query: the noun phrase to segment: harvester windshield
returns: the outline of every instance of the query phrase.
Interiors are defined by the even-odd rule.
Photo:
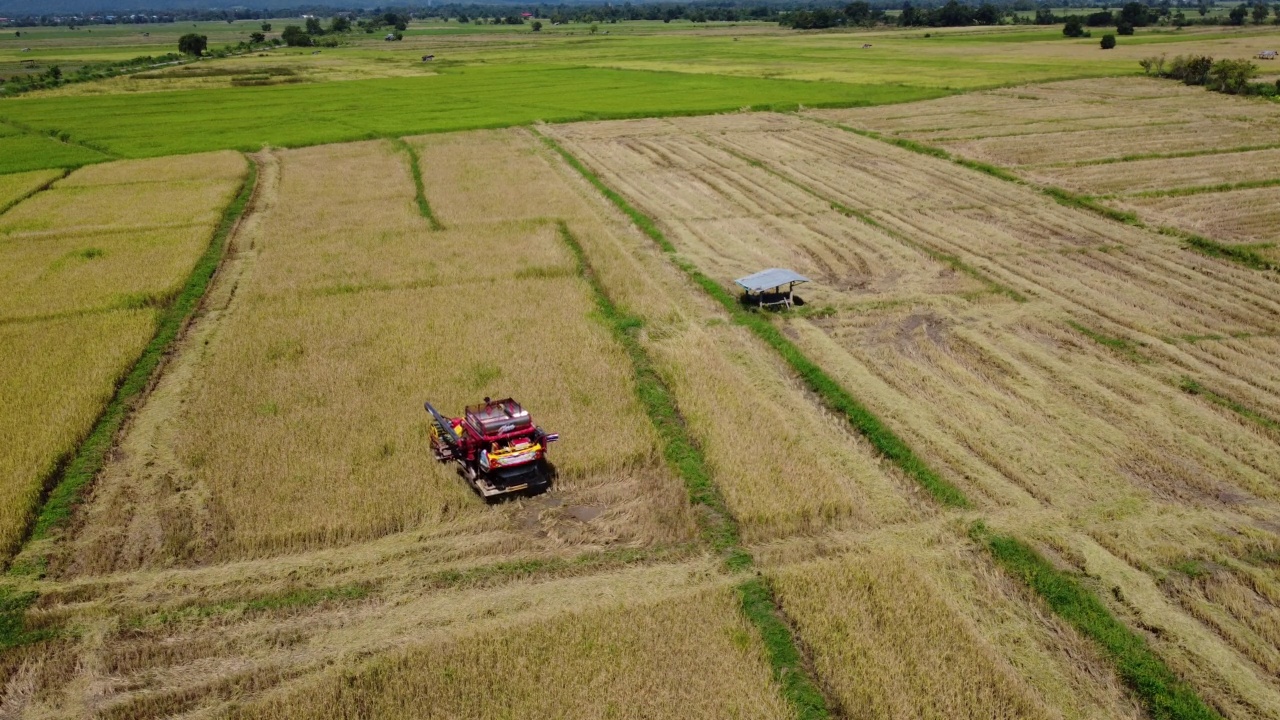
[[[466,421],[478,433],[487,437],[503,435],[533,428],[530,415],[514,399],[508,398],[480,405],[466,407]]]

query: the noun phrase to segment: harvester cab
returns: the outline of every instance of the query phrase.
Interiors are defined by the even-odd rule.
[[[457,462],[459,473],[478,494],[488,500],[520,492],[531,493],[540,492],[548,487],[554,472],[546,457],[549,444],[559,439],[559,434],[545,432],[534,424],[527,410],[512,398],[494,401],[486,397],[483,403],[466,407],[462,418],[443,417],[429,402],[424,406],[432,418],[430,438],[433,453],[438,462]]]

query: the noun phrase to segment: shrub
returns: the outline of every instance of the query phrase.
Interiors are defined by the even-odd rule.
[[[295,25],[285,26],[285,28],[280,37],[286,45],[293,47],[306,47],[312,45],[312,38],[300,27]]]
[[[1169,69],[1165,76],[1182,81],[1188,85],[1201,85],[1205,84],[1209,71],[1213,64],[1213,59],[1209,56],[1184,56],[1178,55],[1171,61]]]
[[[1081,19],[1077,16],[1072,16],[1067,18],[1063,30],[1064,37],[1080,37],[1084,36],[1084,31]]]
[[[1125,22],[1121,22],[1117,24],[1117,34],[1124,36],[1130,36],[1134,34],[1134,27],[1132,24]]]
[[[1249,89],[1249,81],[1256,75],[1258,68],[1255,64],[1247,60],[1236,60],[1224,59],[1213,63],[1207,73],[1205,83],[1209,89],[1230,94],[1246,94]]]
[[[1116,38],[1114,34],[1108,33],[1102,37],[1100,44],[1101,48],[1105,50],[1113,49],[1116,45]]]

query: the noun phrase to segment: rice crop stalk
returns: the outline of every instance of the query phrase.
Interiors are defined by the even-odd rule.
[[[50,178],[49,180],[25,193],[13,199],[8,203],[0,207],[0,215],[2,215],[10,209],[36,194],[50,188],[52,184],[66,177],[72,170],[63,167],[59,175]]]
[[[742,612],[758,628],[767,651],[775,679],[783,689],[783,693],[795,710],[799,720],[820,720],[830,717],[825,698],[811,679],[811,672],[806,670],[792,630],[781,616],[774,591],[762,577],[758,576],[737,586]]]
[[[401,138],[397,137],[391,139],[396,146],[407,153],[409,160],[412,178],[415,184],[416,192],[415,199],[420,213],[428,222],[432,231],[440,231],[445,229],[443,225],[434,214],[425,195],[424,183],[418,155],[412,146]]]
[[[1000,566],[1039,595],[1053,611],[1082,633],[1096,641],[1115,666],[1120,677],[1135,693],[1154,720],[1221,720],[1221,716],[1203,702],[1192,687],[1177,677],[1150,648],[1147,642],[1114,617],[1097,596],[1072,577],[1056,568],[1036,550],[1016,538],[992,533],[980,521],[970,527],[970,536],[990,552]]]
[[[703,538],[716,553],[722,556],[730,570],[745,569],[752,564],[751,556],[741,547],[740,532],[709,472],[704,455],[693,439],[669,388],[659,375],[637,335],[644,321],[620,310],[608,296],[588,261],[581,245],[564,222],[558,223],[561,238],[574,254],[581,274],[591,287],[598,311],[618,342],[624,347],[632,363],[636,392],[662,441],[664,458],[683,480],[691,502],[706,510],[697,516]]]
[[[604,184],[597,175],[551,138],[542,135],[543,140],[629,217],[669,255],[674,263],[696,284],[723,306],[735,323],[745,326],[781,355],[812,391],[816,393],[831,410],[841,415],[883,455],[920,484],[944,507],[967,508],[972,505],[961,491],[930,468],[894,432],[784,336],[773,322],[760,314],[744,310],[738,300],[723,287],[699,271],[693,264],[674,256],[675,248],[653,221]]]
[[[102,466],[108,452],[134,401],[144,392],[165,355],[198,307],[221,260],[227,239],[246,207],[256,184],[257,165],[249,161],[246,177],[237,195],[225,209],[206,250],[195,265],[182,290],[160,315],[154,335],[101,414],[90,432],[59,476],[55,476],[52,488],[30,532],[30,540],[42,539],[69,519],[74,508]],[[41,563],[37,560],[23,564],[22,569],[39,570]],[[21,569],[16,565],[10,571]]]
[[[1273,270],[1280,269],[1277,265],[1247,246],[1226,244],[1175,228],[1169,227],[1160,227],[1159,232],[1164,235],[1178,238],[1187,243],[1187,247],[1206,256],[1229,260],[1248,267],[1259,270]]]
[[[1206,388],[1194,379],[1184,376],[1179,384],[1180,389],[1189,394],[1203,397],[1213,403],[1226,408],[1255,423],[1271,431],[1280,431],[1280,423],[1236,401],[1218,394]]]

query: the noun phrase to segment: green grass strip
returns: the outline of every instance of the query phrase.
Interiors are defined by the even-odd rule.
[[[67,520],[87,487],[100,469],[118,431],[124,422],[133,401],[143,393],[164,356],[200,303],[221,260],[228,235],[243,212],[252,194],[257,178],[257,165],[250,162],[246,178],[234,200],[225,208],[207,249],[197,262],[181,292],[161,313],[153,337],[119,386],[87,437],[80,445],[51,491],[38,516],[31,534],[33,540],[45,538],[51,530]]]
[[[787,623],[778,615],[776,601],[772,590],[761,577],[756,577],[737,586],[742,612],[758,628],[767,652],[775,681],[782,687],[782,691],[795,710],[798,720],[822,720],[830,716],[825,699],[807,673],[793,635]]]
[[[1057,162],[1045,164],[1039,167],[1077,167],[1095,165],[1101,165],[1157,159],[1174,159],[1196,157],[1210,155],[1239,153],[1280,148],[1280,143],[1263,144],[1240,146],[1229,148],[1188,150],[1164,153],[1156,152],[1124,155],[1119,157],[1101,158],[1082,160]]]
[[[1110,336],[1096,331],[1074,321],[1068,320],[1067,324],[1077,331],[1094,341],[1119,353],[1136,362],[1145,363],[1151,360],[1138,351],[1138,345],[1129,339]]]
[[[699,524],[704,539],[715,552],[723,557],[730,570],[744,569],[752,564],[751,556],[742,548],[739,529],[712,478],[701,450],[694,441],[680,413],[670,390],[658,373],[638,336],[643,320],[623,312],[610,299],[591,266],[581,245],[564,222],[559,222],[559,235],[575,256],[581,273],[591,287],[598,313],[627,353],[632,363],[636,394],[659,434],[665,460],[682,479],[691,502],[707,511],[699,514]]]
[[[425,218],[433,231],[440,231],[445,228],[435,215],[425,195],[425,190],[418,153],[409,143],[402,138],[396,137],[390,139],[396,146],[406,152],[409,158],[411,173],[416,189],[415,199],[421,216]]]
[[[1280,185],[1280,178],[1271,178],[1269,179],[1231,183],[1224,183],[1146,191],[1133,194],[1129,197],[1149,198],[1168,197],[1181,197],[1201,194],[1225,192],[1239,190],[1266,188]]]
[[[1088,196],[1076,194],[1060,188],[1052,187],[1043,187],[1042,192],[1064,206],[1086,210],[1118,222],[1137,227],[1145,227],[1135,213],[1131,212],[1118,210],[1102,204]]]
[[[991,533],[979,522],[971,530],[970,535],[988,550],[1000,566],[1039,595],[1053,611],[1082,633],[1098,643],[1113,663],[1121,679],[1132,689],[1155,720],[1220,720],[1221,716],[1203,702],[1191,686],[1179,679],[1149,647],[1146,641],[1114,617],[1096,595],[1069,575],[1059,570],[1034,549],[1015,538]]]
[[[735,321],[751,330],[781,356],[830,409],[840,414],[882,454],[922,486],[942,505],[955,508],[966,508],[972,505],[961,491],[929,468],[898,436],[816,364],[807,358],[764,314],[746,311],[732,294],[687,261],[673,256],[673,262],[709,295],[718,301]],[[633,207],[623,198],[604,184],[597,176],[551,138],[542,135],[544,141],[632,220],[668,254],[674,255],[675,248],[653,221]]]
[[[1280,423],[1242,404],[1209,390],[1192,378],[1183,377],[1179,385],[1182,390],[1190,394],[1203,397],[1213,403],[1226,408],[1255,423],[1269,430],[1280,432]]]
[[[0,652],[13,648],[42,641],[52,637],[57,633],[53,628],[32,629],[28,628],[25,616],[26,610],[37,600],[37,593],[32,591],[20,592],[9,586],[0,586]]]
[[[1164,235],[1178,238],[1184,241],[1190,249],[1210,257],[1229,260],[1253,269],[1266,271],[1280,269],[1277,265],[1269,260],[1249,246],[1245,245],[1229,245],[1172,227],[1160,227],[1159,232]]]

